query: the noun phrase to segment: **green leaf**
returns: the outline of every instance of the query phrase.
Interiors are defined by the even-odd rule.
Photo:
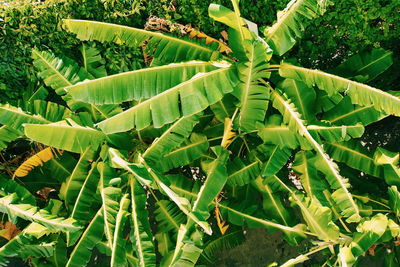
[[[67,20],[63,20],[64,27],[69,31],[76,34],[78,39],[85,40],[96,40],[102,42],[115,42],[119,44],[125,44],[132,47],[136,47],[146,40],[147,42],[147,46],[152,48],[156,47],[154,55],[157,60],[165,62],[180,62],[182,61],[196,59],[208,61],[217,59],[220,55],[218,51],[211,46],[207,46],[193,40],[190,40],[182,37],[178,38],[165,34],[157,32],[153,32],[135,28],[107,23],[92,21],[65,19]]]
[[[62,185],[60,191],[60,198],[65,202],[67,209],[71,209],[75,202],[79,194],[88,174],[90,168],[90,164],[93,160],[96,155],[96,151],[89,146],[85,149],[81,155],[79,160],[76,165],[70,176]]]
[[[110,248],[113,248],[114,243],[113,242],[115,237],[114,235],[116,227],[116,218],[120,208],[121,188],[114,187],[110,184],[112,180],[117,177],[116,171],[109,166],[102,162],[101,162],[96,165],[100,174],[99,189],[102,202],[102,210],[104,225],[104,231],[107,239],[107,243]]]
[[[313,153],[309,151],[300,151],[296,154],[294,162],[292,166],[293,170],[300,175],[300,179],[302,186],[304,190],[308,196],[313,196],[322,202],[325,198],[323,192],[325,190],[329,187],[328,186],[325,181],[321,179],[318,173],[317,157]]]
[[[207,169],[205,170],[207,177],[199,192],[196,200],[193,205],[193,212],[201,214],[205,218],[209,218],[209,211],[208,207],[215,198],[216,198],[223,188],[228,178],[226,167],[226,163],[228,158],[228,151],[221,147],[215,147],[211,149],[217,156],[217,158],[211,162],[207,163]]]
[[[29,124],[25,124],[25,135],[29,138],[33,140],[55,148],[61,149],[77,153],[82,153],[88,146],[97,147],[105,141],[106,135],[101,132],[89,127],[84,127],[77,125],[71,125],[64,121],[60,122],[43,125]]]
[[[250,162],[249,164],[245,164],[240,158],[235,158],[233,161],[228,163],[228,173],[229,175],[227,180],[227,184],[233,187],[236,186],[243,186],[249,183],[257,177],[260,173],[260,164],[258,161]]]
[[[239,96],[240,102],[239,125],[242,130],[248,132],[256,129],[256,125],[264,121],[265,115],[268,107],[269,89],[260,83],[258,79],[265,78],[269,78],[270,73],[265,71],[269,66],[266,62],[267,53],[265,45],[259,41],[249,42],[251,41],[245,41],[244,45],[247,61],[238,63],[237,67],[240,81],[239,86],[239,92],[237,93]]]
[[[310,124],[312,122],[316,120],[315,115],[316,107],[315,109],[316,95],[315,91],[312,87],[308,87],[308,86],[302,82],[291,79],[285,79],[279,86],[287,95],[289,99],[291,99],[297,108],[299,113],[301,114],[302,118]]]
[[[124,235],[123,230],[129,214],[127,211],[130,203],[129,194],[123,195],[119,204],[119,209],[115,219],[115,230],[113,234],[112,250],[111,254],[111,258],[110,267],[122,267],[126,266],[126,254],[125,250],[126,242],[123,235]]]
[[[356,259],[362,255],[383,235],[386,230],[388,223],[388,219],[385,215],[381,214],[377,214],[369,220],[360,223],[357,227],[358,232],[353,235],[353,239],[349,245],[340,248],[339,256],[342,266],[351,266],[355,263]]]
[[[397,186],[391,186],[388,191],[389,197],[389,204],[391,209],[395,212],[396,216],[400,217],[400,193],[397,188]]]
[[[156,257],[154,245],[152,241],[152,237],[148,215],[146,208],[146,204],[147,198],[145,192],[139,183],[134,179],[130,179],[131,199],[131,217],[132,221],[131,234],[131,239],[135,246],[136,255],[138,256],[139,260],[139,266],[143,267],[148,266],[156,266]]]
[[[261,174],[262,176],[266,177],[275,175],[287,162],[291,154],[290,150],[286,148],[281,148],[278,146],[274,146],[269,156],[267,161],[264,162],[262,167]]]
[[[285,226],[290,227],[295,226],[296,221],[293,215],[295,211],[291,208],[284,205],[283,194],[277,189],[273,183],[274,181],[269,176],[264,180],[260,177],[253,182],[253,184],[258,191],[262,193],[263,197],[263,208],[266,213],[268,219],[272,220]],[[298,245],[304,236],[292,231],[288,231],[281,229],[283,231],[285,239],[292,245]]]
[[[387,115],[374,109],[374,105],[361,106],[357,105],[353,105],[350,98],[346,96],[343,100],[338,103],[335,107],[323,114],[322,119],[330,122],[336,125],[353,125],[359,123],[365,126],[372,123],[380,120],[386,117]]]
[[[95,78],[99,78],[107,76],[107,72],[105,68],[105,60],[101,58],[100,52],[97,48],[88,46],[88,45],[83,44],[81,48],[81,53],[82,53],[84,69],[91,75]]]
[[[231,92],[236,81],[232,69],[225,66],[220,69],[197,75],[191,79],[161,93],[149,99],[139,103],[127,110],[119,114],[101,122],[97,125],[106,133],[123,132],[134,128],[140,130],[152,124],[157,128],[167,123],[172,122],[181,117],[192,115],[201,111],[220,100],[227,93]]]
[[[100,242],[103,237],[104,233],[104,221],[102,212],[101,208],[96,214],[84,231],[78,242],[74,248],[71,253],[68,261],[65,267],[82,267],[86,266],[90,260],[93,248],[95,247],[98,242]]]
[[[89,80],[64,88],[74,99],[93,104],[118,104],[126,101],[147,99],[157,95],[181,83],[190,79],[198,73],[205,73],[217,69],[217,64],[208,62],[192,61],[191,62],[177,63],[161,66],[141,69],[109,76],[93,80]]]
[[[207,150],[209,146],[209,143],[206,136],[197,133],[193,133],[188,141],[187,141],[181,146],[169,152],[162,157],[158,163],[162,171],[167,171],[174,168],[181,166],[186,165],[201,157]]]
[[[278,229],[283,231],[292,232],[297,234],[305,238],[304,229],[303,225],[297,225],[294,227],[290,227],[270,221],[259,218],[245,213],[233,208],[229,207],[229,205],[225,205],[224,203],[219,203],[219,208],[223,210],[226,210],[228,214],[228,221],[232,222],[231,217],[234,217],[239,218],[243,221],[247,221],[249,223],[255,224],[264,227],[268,229],[271,228]]]
[[[7,104],[5,105],[1,105],[0,108],[0,123],[1,123],[16,131],[20,132],[24,132],[24,128],[23,124],[29,123],[42,124],[46,124],[51,122],[39,115],[32,115],[23,111],[21,108],[17,108]]]
[[[0,151],[6,148],[7,148],[8,144],[13,141],[20,137],[21,133],[8,126],[4,125],[2,126],[0,126]]]
[[[398,152],[392,152],[382,148],[377,148],[377,149],[374,155],[374,160],[376,164],[382,166],[384,169],[384,176],[385,180],[388,185],[395,185],[399,187],[400,185],[400,165],[399,167],[400,153]]]
[[[160,200],[156,202],[155,217],[158,227],[158,231],[162,233],[168,232],[173,230],[174,232],[178,232],[181,224],[184,223],[186,218],[184,213],[180,211],[178,207],[172,202],[168,200]]]
[[[400,99],[396,92],[386,92],[367,85],[331,74],[323,72],[318,70],[308,69],[292,65],[286,63],[282,63],[279,69],[279,73],[282,77],[295,79],[304,82],[310,87],[316,85],[321,89],[327,91],[329,96],[339,92],[345,92],[351,99],[352,103],[364,106],[368,106],[372,105],[376,110],[385,112],[386,113],[392,115],[400,116]]]
[[[194,127],[199,121],[201,114],[196,114],[189,117],[183,117],[179,119],[167,129],[163,133],[159,138],[155,139],[151,145],[147,149],[143,155],[143,158],[147,161],[153,166],[157,166],[164,156],[180,145],[191,133]]]
[[[337,75],[361,82],[367,82],[375,78],[389,68],[393,63],[392,52],[387,50],[374,48],[370,51],[364,51],[354,55],[338,66],[332,72]]]
[[[280,111],[283,116],[285,122],[288,124],[289,128],[303,136],[317,153],[319,159],[319,168],[326,176],[327,181],[330,183],[332,189],[336,190],[332,195],[333,200],[338,203],[341,209],[342,215],[346,217],[348,222],[356,222],[361,219],[358,208],[348,189],[350,185],[347,180],[342,177],[339,172],[338,167],[329,157],[325,152],[322,146],[315,140],[306,127],[295,107],[277,92],[273,92],[273,106]]]
[[[87,72],[71,59],[65,57],[61,58],[57,58],[53,53],[44,51],[39,51],[35,49],[32,49],[32,57],[34,60],[33,64],[39,71],[38,76],[42,78],[46,85],[54,89],[58,95],[64,95],[65,93],[64,88],[71,85],[83,80],[88,77]]]
[[[304,19],[312,19],[324,13],[327,1],[323,0],[322,1],[316,0],[291,0],[288,4],[285,10],[278,12],[276,23],[264,30],[265,39],[275,53],[281,56],[294,46],[296,42],[296,38],[301,37],[301,34],[304,29]]]
[[[82,228],[76,225],[76,221],[71,218],[66,219],[61,217],[54,216],[45,210],[41,210],[35,206],[28,204],[19,204],[14,202],[19,200],[16,193],[13,193],[5,197],[0,198],[0,212],[6,213],[9,217],[11,221],[15,221],[16,217],[26,220],[39,223],[51,229],[62,231],[68,231],[72,232],[77,231]]]
[[[321,205],[319,201],[313,196],[307,197],[299,193],[292,193],[291,196],[292,200],[300,207],[303,217],[307,224],[310,230],[317,235],[319,239],[326,241],[334,241],[338,239],[340,234],[339,227],[332,222],[332,213],[330,209]]]
[[[326,143],[325,146],[327,153],[329,153],[333,159],[337,161],[342,162],[350,167],[361,171],[367,174],[377,177],[383,177],[383,170],[382,166],[377,165],[374,160],[373,153],[370,152],[364,147],[359,143],[354,141],[344,142]]]

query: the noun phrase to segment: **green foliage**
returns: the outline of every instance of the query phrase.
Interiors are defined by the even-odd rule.
[[[147,43],[144,53],[152,59],[149,67],[117,74],[110,71],[98,48],[82,46],[80,61],[57,56],[51,52],[33,50],[34,65],[56,103],[44,100],[48,95],[42,91],[27,92],[18,106],[2,105],[0,123],[14,133],[10,139],[0,136],[3,147],[18,134],[20,139],[59,149],[63,155],[35,168],[25,179],[49,180],[62,202],[51,195],[44,196],[42,202],[36,202],[22,177],[20,182],[5,177],[0,192],[0,212],[24,230],[0,249],[0,265],[7,264],[7,256],[27,259],[36,264],[46,261],[75,266],[96,265],[96,253],[105,254],[109,266],[193,266],[214,261],[215,250],[233,247],[240,243],[243,227],[282,231],[286,240],[295,246],[309,235],[310,244],[318,246],[282,265],[287,266],[309,260],[312,254],[323,250],[317,264],[349,266],[357,263],[370,247],[393,248],[400,232],[398,222],[399,204],[399,154],[379,147],[370,152],[359,139],[364,133],[364,127],[389,115],[400,116],[400,95],[396,92],[386,92],[364,83],[380,75],[392,65],[391,53],[381,50],[360,53],[329,72],[313,70],[278,60],[297,40],[309,20],[322,13],[328,1],[292,1],[278,21],[260,35],[256,24],[243,18],[238,0],[232,0],[233,10],[216,4],[210,6],[210,16],[228,27],[230,53],[221,50],[215,43],[197,37],[150,31],[103,22],[65,19],[62,26],[84,41],[114,42],[122,46],[135,47]],[[377,188],[390,188],[388,192],[356,186],[360,176]],[[387,249],[384,253],[388,265],[399,260]],[[357,110],[366,107],[362,116]],[[371,182],[366,175],[376,176]]]

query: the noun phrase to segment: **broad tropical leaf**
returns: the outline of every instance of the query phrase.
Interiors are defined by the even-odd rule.
[[[400,116],[400,99],[396,92],[386,92],[367,85],[331,74],[323,72],[318,70],[308,69],[292,65],[285,63],[281,63],[279,70],[279,74],[283,77],[295,79],[303,82],[310,86],[316,85],[321,89],[327,91],[329,95],[339,92],[345,92],[351,99],[352,103],[365,106],[373,105],[376,110],[385,112],[386,113],[392,115]]]
[[[79,39],[84,40],[96,40],[102,42],[115,42],[120,44],[122,43],[130,46],[135,47],[147,40],[147,46],[156,47],[154,55],[159,61],[166,62],[178,62],[195,59],[204,60],[214,60],[221,56],[219,52],[212,48],[214,46],[208,46],[187,38],[178,38],[165,34],[157,32],[153,32],[135,28],[113,24],[91,21],[67,19],[63,21],[64,25],[67,30],[76,34]]]
[[[115,229],[113,235],[113,239],[111,253],[111,258],[110,267],[122,267],[126,265],[126,250],[125,246],[127,241],[124,238],[123,234],[125,224],[128,219],[128,214],[129,216],[128,210],[127,212],[130,203],[129,194],[123,195],[119,204],[119,209],[115,219],[116,223],[115,224]]]
[[[131,221],[132,219],[131,238],[132,241],[135,245],[135,250],[139,260],[139,266],[143,267],[148,266],[156,266],[156,257],[154,245],[152,241],[152,236],[148,217],[148,213],[146,209],[146,202],[147,198],[143,189],[139,183],[134,179],[130,179],[131,201]]]
[[[64,121],[60,122],[43,125],[33,124],[25,124],[25,135],[29,138],[33,140],[55,148],[61,149],[77,153],[83,152],[89,146],[96,148],[106,140],[106,135],[101,132],[89,127],[84,127],[74,124],[70,124]]]
[[[63,199],[66,205],[67,209],[71,209],[75,201],[79,194],[87,176],[90,168],[90,162],[93,161],[96,154],[96,150],[93,150],[89,145],[82,153],[79,160],[76,165],[70,176],[62,185],[60,191],[60,198]]]
[[[199,121],[201,114],[196,114],[189,117],[183,117],[179,119],[173,124],[158,138],[153,141],[153,142],[143,155],[143,158],[154,166],[158,165],[160,160],[162,161],[163,157],[181,144],[191,133],[194,127]]]
[[[382,177],[384,173],[383,167],[378,165],[375,163],[373,154],[360,144],[360,143],[353,141],[346,142],[341,142],[327,143],[325,146],[326,150],[331,156],[334,160],[345,163],[347,165],[353,168],[361,171],[367,174],[377,177]]]
[[[83,59],[83,66],[87,73],[91,75],[95,78],[99,78],[107,76],[107,72],[104,65],[105,64],[105,60],[101,58],[100,52],[97,48],[83,44],[81,48],[81,51]]]
[[[382,49],[376,49],[376,48],[369,51],[364,51],[353,56],[348,59],[333,70],[333,73],[337,75],[361,82],[367,82],[375,78],[389,68],[393,64],[392,53],[393,52]]]
[[[97,125],[106,133],[123,132],[134,128],[140,130],[152,124],[157,128],[167,123],[171,123],[180,117],[192,115],[201,111],[220,100],[226,94],[232,91],[237,79],[228,64],[223,67],[210,72],[197,75],[191,79],[161,93],[149,99],[139,103],[131,108],[119,114],[101,122]]]
[[[35,206],[28,204],[20,204],[16,203],[19,199],[16,193],[14,193],[0,199],[0,212],[6,213],[9,217],[11,221],[15,221],[17,217],[26,220],[39,223],[51,229],[62,231],[69,231],[71,232],[78,231],[81,227],[77,225],[76,221],[71,218],[66,219],[64,218],[55,216],[44,210],[41,210]]]
[[[338,103],[335,107],[324,113],[322,119],[330,122],[336,125],[353,125],[361,122],[365,126],[372,123],[380,120],[386,117],[385,113],[377,111],[374,107],[374,105],[361,106],[357,105],[353,105],[350,98],[346,96],[343,100]]]
[[[388,223],[387,217],[379,213],[370,219],[359,224],[357,228],[358,233],[355,233],[353,239],[349,245],[340,248],[339,258],[341,262],[342,266],[351,266],[355,263],[356,259],[362,255],[383,235],[386,230]]]
[[[104,221],[102,211],[102,209],[100,209],[93,218],[81,236],[78,242],[71,253],[68,261],[66,265],[68,267],[82,267],[87,266],[91,256],[93,248],[95,247],[98,242],[100,242],[103,237],[104,233]]]
[[[339,172],[338,167],[329,157],[325,152],[323,148],[312,136],[306,127],[303,121],[293,105],[275,91],[273,95],[273,106],[281,112],[284,120],[292,130],[297,132],[303,136],[317,153],[320,160],[320,166],[321,170],[326,176],[327,181],[330,183],[332,189],[336,190],[332,195],[333,199],[340,205],[342,214],[346,217],[348,222],[356,222],[361,219],[358,208],[348,189],[350,185],[347,180],[342,177]]]
[[[207,137],[201,134],[193,133],[190,137],[190,139],[185,142],[179,147],[167,153],[162,157],[158,163],[162,171],[167,171],[173,168],[180,166],[186,165],[199,158],[206,152],[209,147],[209,143]]]
[[[238,69],[240,82],[239,85],[240,112],[239,117],[239,125],[242,130],[247,132],[256,129],[256,124],[264,121],[264,120],[268,105],[269,93],[269,89],[260,83],[258,79],[269,78],[270,74],[269,72],[265,71],[269,66],[267,63],[267,53],[265,45],[259,41],[246,41],[244,45],[247,61],[242,63],[239,63],[237,67]]]
[[[17,139],[22,134],[18,131],[8,126],[4,125],[2,126],[0,126],[0,151],[6,148],[7,148],[8,144],[13,141]]]
[[[65,88],[74,99],[97,105],[108,104],[118,104],[126,101],[147,99],[155,96],[177,85],[190,79],[198,73],[205,73],[217,69],[217,65],[209,62],[191,61],[192,62],[179,63],[137,70],[113,75],[93,80],[87,80]]]
[[[222,147],[215,147],[211,149],[216,154],[217,158],[211,162],[207,163],[206,174],[207,172],[207,177],[199,192],[196,200],[193,205],[193,212],[201,214],[205,218],[209,218],[209,212],[208,207],[215,198],[216,198],[223,188],[228,178],[226,167],[226,163],[228,158],[228,152]]]
[[[304,20],[314,18],[324,13],[327,1],[323,0],[291,0],[284,11],[278,12],[276,23],[264,30],[265,39],[277,55],[282,55],[288,51],[296,42],[296,38],[301,37],[301,34],[304,29]]]

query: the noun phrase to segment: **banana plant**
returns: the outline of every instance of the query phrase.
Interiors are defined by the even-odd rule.
[[[288,244],[297,245],[304,239],[310,243],[310,251],[282,264],[287,267],[306,261],[316,253],[322,253],[320,265],[337,266],[352,266],[358,264],[365,254],[378,247],[393,248],[400,237],[399,214],[400,195],[397,188],[400,184],[399,153],[378,148],[374,151],[367,149],[359,139],[363,135],[365,126],[391,115],[400,117],[400,93],[393,91],[383,91],[367,84],[392,65],[391,52],[378,49],[353,56],[335,69],[326,71],[304,68],[283,57],[301,36],[307,21],[324,13],[329,2],[324,0],[292,0],[284,11],[278,13],[276,22],[261,33],[257,25],[241,16],[238,0],[231,0],[233,9],[216,4],[209,5],[209,14],[215,21],[226,25],[229,39],[227,45],[203,34],[179,36],[166,32],[156,32],[95,21],[64,19],[63,28],[85,42],[82,48],[83,66],[65,57],[58,57],[49,51],[32,50],[34,65],[48,90],[54,90],[56,103],[48,101],[47,94],[35,93],[17,107],[0,105],[0,149],[17,138],[29,140],[33,146],[43,149],[21,166],[11,178],[2,178],[0,211],[24,230],[0,249],[0,264],[6,264],[9,257],[20,257],[37,266],[92,266],[99,263],[93,253],[103,254],[109,266],[191,266],[214,263],[219,250],[237,246],[245,239],[244,230],[248,228],[265,228],[269,231],[281,231]],[[93,41],[110,42],[130,46],[143,45],[145,55],[153,61],[145,68],[107,76],[101,56],[89,43]],[[39,205],[35,201],[36,188],[26,186],[30,181],[55,190],[60,201],[51,200]],[[399,260],[393,249],[384,249],[385,260],[394,264]],[[375,191],[359,185],[363,182],[374,185]]]

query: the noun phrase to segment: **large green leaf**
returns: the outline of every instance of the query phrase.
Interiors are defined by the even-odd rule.
[[[279,86],[287,95],[293,102],[297,108],[303,119],[309,123],[309,124],[316,120],[315,116],[316,106],[315,108],[316,95],[315,90],[311,87],[308,86],[302,82],[291,79],[285,79]]]
[[[0,123],[1,123],[16,131],[21,132],[25,131],[24,130],[23,124],[33,123],[38,124],[46,124],[51,122],[39,115],[33,115],[29,113],[24,112],[21,108],[17,108],[6,104],[7,105],[1,105],[0,108]]]
[[[132,224],[131,231],[131,239],[135,246],[135,250],[139,260],[139,266],[143,267],[148,266],[156,266],[156,257],[154,245],[152,241],[152,237],[148,215],[146,208],[146,204],[147,198],[145,192],[139,183],[134,179],[130,179],[131,199],[131,214]]]
[[[71,218],[78,220],[81,224],[88,222],[92,218],[94,214],[93,205],[96,200],[96,191],[99,180],[99,174],[97,170],[97,165],[98,164],[94,163],[89,171],[86,176],[84,181],[76,181],[75,185],[74,190],[78,189],[77,195],[71,212]],[[80,233],[67,233],[67,245],[69,246],[75,243]]]
[[[375,165],[376,164],[382,166],[384,169],[384,176],[385,180],[388,185],[395,185],[399,187],[400,187],[400,168],[399,164],[400,160],[400,154],[399,152],[395,152],[389,151],[380,147],[376,149],[374,156]]]
[[[95,78],[99,78],[107,76],[107,72],[105,68],[105,60],[101,57],[100,52],[97,48],[83,44],[81,48],[81,50],[83,61],[83,66],[87,73],[88,73]]]
[[[253,180],[260,174],[260,163],[257,161],[251,162],[247,164],[246,164],[239,158],[235,158],[233,161],[228,163],[228,173],[229,175],[227,180],[227,184],[233,187],[234,186],[243,186],[250,183]]]
[[[71,209],[75,202],[85,181],[89,171],[90,167],[90,162],[93,161],[96,154],[96,150],[95,152],[89,145],[83,152],[80,157],[80,158],[70,176],[62,185],[60,191],[60,198],[63,199],[68,209]]]
[[[95,247],[98,242],[100,242],[103,237],[104,233],[104,221],[103,217],[102,210],[101,208],[96,214],[84,231],[78,242],[72,251],[68,260],[66,267],[82,267],[86,266],[90,260],[93,248]]]
[[[122,103],[126,101],[148,99],[167,90],[183,82],[188,80],[198,73],[205,73],[218,68],[211,62],[192,61],[183,63],[176,63],[168,65],[142,69],[113,75],[93,80],[89,80],[67,87],[66,89],[74,99],[97,105],[106,104]]]
[[[291,154],[290,150],[289,149],[284,147],[280,147],[277,145],[272,148],[268,157],[268,160],[264,162],[262,167],[261,174],[262,176],[266,177],[275,175],[287,162]]]
[[[159,161],[163,159],[164,155],[170,152],[182,143],[191,133],[194,127],[199,121],[201,114],[196,114],[189,117],[183,117],[179,119],[167,129],[164,132],[159,138],[155,139],[151,145],[147,149],[143,155],[143,158],[150,163],[155,166],[159,165]]]
[[[13,141],[17,139],[21,134],[21,133],[8,126],[4,125],[2,126],[0,126],[0,151],[6,148],[7,148],[8,144]]]
[[[319,158],[320,169],[326,176],[327,181],[330,183],[332,189],[336,190],[332,195],[334,201],[340,204],[342,215],[346,217],[348,222],[356,222],[360,220],[359,209],[347,188],[351,187],[347,180],[340,175],[337,165],[329,157],[325,152],[322,146],[316,141],[308,130],[293,104],[288,102],[285,98],[275,91],[273,94],[273,106],[281,112],[285,123],[287,123],[289,128],[303,136],[317,153]]]
[[[178,232],[181,224],[184,223],[186,218],[184,213],[180,211],[178,207],[172,202],[168,200],[160,200],[156,202],[156,208],[154,212],[158,227],[158,231],[162,233],[171,231]]]
[[[162,171],[167,171],[174,168],[181,166],[186,165],[201,157],[207,150],[209,146],[209,143],[206,136],[197,133],[193,133],[190,137],[190,139],[185,142],[179,147],[167,153],[162,157],[158,163]]]
[[[258,191],[262,193],[263,199],[263,208],[266,213],[268,219],[272,220],[287,227],[291,227],[296,225],[296,221],[293,215],[295,211],[292,208],[285,206],[284,202],[283,195],[274,185],[271,181],[271,177],[267,177],[264,181],[261,177],[258,177],[253,184]],[[281,229],[283,231],[285,238],[289,243],[293,245],[297,245],[303,238],[303,236],[298,234],[298,233]]]
[[[350,98],[346,96],[343,100],[338,103],[335,107],[323,114],[322,119],[330,122],[336,125],[353,125],[361,122],[365,126],[372,123],[380,120],[386,117],[387,115],[374,109],[374,105],[361,106],[357,105],[353,105]]]
[[[205,218],[209,218],[209,212],[208,207],[215,198],[216,198],[223,188],[228,178],[226,167],[226,163],[228,158],[228,151],[221,147],[215,147],[211,149],[217,156],[217,158],[211,162],[207,163],[207,167],[205,171],[207,173],[207,177],[199,192],[196,200],[193,205],[193,212],[201,214]]]
[[[364,51],[354,55],[338,66],[332,72],[337,75],[361,82],[367,82],[373,79],[386,70],[392,65],[393,61],[392,56],[393,52],[382,49],[377,49],[375,48],[370,51]]]
[[[154,55],[159,61],[166,62],[179,62],[192,59],[207,60],[216,60],[220,55],[217,49],[212,46],[208,46],[199,42],[182,37],[178,38],[158,32],[153,32],[135,28],[107,23],[92,21],[65,19],[67,20],[63,20],[65,28],[69,31],[75,33],[80,40],[96,40],[102,42],[115,42],[121,44],[125,44],[132,47],[135,47],[147,40],[147,46],[154,48],[156,47]]]
[[[325,146],[326,150],[331,156],[334,160],[345,163],[347,165],[353,168],[361,171],[367,174],[377,177],[383,177],[383,167],[376,164],[373,157],[373,153],[369,151],[359,143],[354,141],[349,141],[347,142],[341,142],[327,143]]]
[[[111,253],[111,258],[110,267],[122,267],[126,266],[126,249],[125,247],[127,242],[124,238],[124,227],[129,215],[128,211],[127,211],[130,203],[129,194],[123,195],[119,204],[119,208],[115,220],[115,228],[114,232]]]
[[[351,266],[354,264],[358,257],[362,256],[385,232],[388,224],[388,218],[384,215],[379,213],[370,219],[361,223],[357,227],[358,232],[354,234],[353,239],[349,245],[340,248],[339,257],[342,266]]]
[[[400,97],[394,92],[386,92],[364,84],[317,70],[303,68],[285,63],[281,63],[279,70],[279,74],[283,77],[295,79],[303,82],[310,86],[316,85],[321,89],[327,91],[330,96],[338,92],[344,92],[350,97],[353,104],[368,106],[372,105],[376,110],[386,112],[387,114],[400,116]]]
[[[102,202],[102,210],[104,225],[104,229],[105,235],[107,239],[107,243],[110,248],[113,248],[114,243],[113,243],[115,236],[114,236],[116,225],[116,218],[120,208],[121,188],[112,186],[112,184],[115,180],[115,178],[119,179],[115,170],[106,164],[101,162],[96,165],[100,174],[99,189]]]
[[[25,135],[29,138],[33,140],[44,144],[53,147],[77,153],[82,153],[88,146],[97,147],[106,139],[106,135],[101,132],[89,127],[84,127],[74,124],[71,125],[64,121],[60,122],[43,125],[33,124],[25,124]]]
[[[65,57],[61,58],[57,58],[53,53],[44,51],[39,51],[33,48],[32,53],[32,57],[34,60],[33,64],[39,71],[38,76],[42,78],[47,85],[55,90],[57,94],[61,95],[65,94],[64,88],[71,85],[83,80],[88,77],[87,72],[71,59]]]
[[[232,91],[237,79],[229,65],[225,65],[224,67],[210,72],[197,75],[191,79],[135,105],[131,108],[119,114],[101,122],[97,125],[106,133],[123,132],[134,128],[140,130],[152,124],[157,128],[167,123],[173,122],[180,117],[192,115],[201,111],[222,99],[224,95]]]
[[[240,90],[238,94],[239,96],[240,102],[239,125],[242,130],[247,132],[256,129],[256,124],[264,121],[265,116],[268,105],[269,91],[266,87],[259,82],[259,79],[265,78],[269,78],[270,73],[265,71],[269,66],[266,59],[267,59],[266,47],[262,42],[258,41],[251,42],[247,40],[244,44],[245,51],[247,59],[246,62],[240,62],[237,66],[240,80],[239,87]]]
[[[301,37],[301,34],[304,29],[304,20],[314,18],[324,13],[327,1],[323,0],[291,0],[285,10],[278,12],[277,17],[277,22],[264,30],[265,39],[277,55],[282,55],[288,51],[296,42],[296,38]]]
[[[303,188],[307,195],[315,197],[322,202],[324,199],[323,191],[329,188],[325,181],[321,179],[320,175],[318,174],[317,157],[310,151],[299,151],[296,155],[292,167],[295,172],[300,175],[300,180]]]
[[[0,212],[6,213],[9,217],[11,221],[15,221],[17,217],[26,220],[39,223],[51,229],[62,231],[68,231],[72,232],[77,231],[82,228],[76,224],[76,221],[71,218],[66,219],[61,217],[54,216],[45,210],[40,209],[35,206],[28,204],[19,204],[14,202],[18,202],[19,198],[16,193],[14,193],[0,199]]]
[[[273,144],[283,147],[295,148],[299,146],[305,149],[310,147],[303,138],[303,137],[292,131],[289,126],[285,125],[275,125],[267,124],[259,127],[258,135],[263,139],[264,143]],[[309,125],[305,127],[310,134],[316,141],[320,142],[321,137],[329,142],[342,141],[346,141],[352,138],[357,138],[361,137],[364,131],[364,127],[360,124],[354,125],[344,125],[340,126],[328,125]]]
[[[400,193],[398,190],[397,186],[391,186],[388,191],[389,197],[389,204],[391,209],[395,212],[396,216],[400,217]]]

